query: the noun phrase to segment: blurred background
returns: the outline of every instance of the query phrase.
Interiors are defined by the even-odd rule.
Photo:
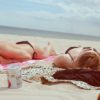
[[[45,36],[49,36],[63,38],[67,38],[86,39],[91,39],[100,40],[100,0],[0,0],[0,33],[4,33],[21,34],[31,34]]]

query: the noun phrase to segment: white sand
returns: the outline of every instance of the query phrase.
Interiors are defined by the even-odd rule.
[[[98,92],[99,94],[100,92],[100,90],[83,90],[76,87],[72,85],[68,84],[62,84],[50,86],[44,85],[41,84],[36,82],[30,83],[23,82],[23,84],[22,88],[18,89],[4,89],[0,90],[0,100],[96,100]],[[18,41],[23,40],[27,40],[32,41],[39,44],[41,46],[42,46],[46,45],[49,40],[54,46],[54,47],[58,53],[61,53],[65,51],[67,47],[74,46],[80,45],[85,46],[91,46],[99,50],[100,50],[100,41],[95,41],[75,40],[61,39],[45,38],[40,37],[24,36],[10,35],[6,35],[0,34],[0,40]]]

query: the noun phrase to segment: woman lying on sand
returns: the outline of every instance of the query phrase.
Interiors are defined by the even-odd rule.
[[[80,47],[71,47],[66,50],[65,54],[57,56],[54,60],[54,62],[55,66],[59,67],[63,68],[62,67],[66,69],[81,69],[79,68],[83,69],[87,69],[100,70],[100,54],[95,48],[89,47],[84,47],[78,46]]]
[[[18,62],[29,60],[34,59],[41,59],[46,58],[53,55],[57,55],[56,54],[55,50],[54,50],[52,45],[49,43],[45,47],[41,48],[37,45],[33,43],[31,43],[27,41],[23,41],[15,43],[3,41],[0,41],[0,63],[3,64]]]
[[[55,72],[53,76],[55,79],[62,80],[72,80],[83,81],[91,85],[95,86],[100,87],[100,56],[99,52],[95,49],[90,47],[83,47],[79,46],[81,47],[71,47],[68,49],[66,51],[64,55],[60,55],[55,58],[54,61],[55,66],[63,68],[62,67],[66,70],[57,71],[56,74]]]

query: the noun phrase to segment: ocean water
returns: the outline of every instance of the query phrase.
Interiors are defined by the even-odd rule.
[[[47,37],[58,38],[71,39],[76,40],[74,39],[79,40],[87,40],[96,41],[100,41],[100,37],[96,36],[81,35],[77,34],[69,33],[64,33],[58,32],[48,31],[33,29],[22,28],[12,27],[4,26],[0,26],[0,34],[10,34],[25,35],[31,35],[36,36]]]

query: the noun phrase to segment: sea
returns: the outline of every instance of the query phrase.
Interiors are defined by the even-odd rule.
[[[33,29],[24,28],[14,27],[4,26],[0,25],[0,34],[11,34],[15,35],[13,34],[17,35],[15,34],[20,35],[27,35],[34,36],[45,37],[56,38],[61,39],[65,39],[80,40],[87,40],[96,41],[100,41],[100,36],[94,36],[86,35],[76,34],[70,33],[56,32],[43,30]]]

